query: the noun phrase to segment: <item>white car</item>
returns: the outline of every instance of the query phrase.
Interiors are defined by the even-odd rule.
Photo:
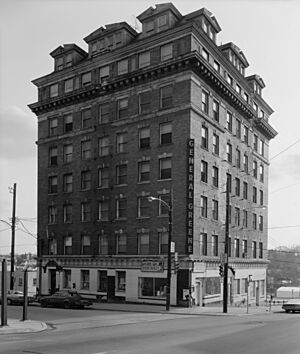
[[[291,300],[290,300],[284,304],[283,303],[282,309],[284,309],[287,313],[289,312],[293,312],[300,311],[300,299],[293,299]]]

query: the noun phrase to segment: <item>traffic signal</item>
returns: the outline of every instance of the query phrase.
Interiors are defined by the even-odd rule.
[[[219,267],[219,274],[222,278],[224,276],[224,272],[223,267],[221,264]]]

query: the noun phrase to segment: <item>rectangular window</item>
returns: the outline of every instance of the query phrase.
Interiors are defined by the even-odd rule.
[[[138,163],[138,182],[146,182],[150,180],[150,162],[148,161],[141,161],[139,162]]]
[[[259,167],[259,178],[260,182],[264,182],[264,166],[261,164]]]
[[[58,189],[58,180],[57,176],[51,176],[49,177],[48,178],[48,192],[49,194],[53,194],[57,193]]]
[[[240,209],[237,207],[235,207],[235,224],[236,226],[240,226]]]
[[[218,201],[213,199],[212,202],[212,216],[213,220],[218,220]]]
[[[249,138],[249,128],[244,125],[243,140],[246,144],[248,144]]]
[[[227,161],[230,163],[232,163],[232,145],[229,143],[227,143],[226,148]]]
[[[103,138],[99,138],[98,143],[99,156],[105,156],[109,155],[109,137],[101,137]]]
[[[237,119],[236,120],[236,137],[240,139],[241,137],[241,121]]]
[[[208,163],[206,161],[202,160],[201,161],[201,181],[205,183],[209,182],[208,181]]]
[[[107,271],[100,270],[99,272],[98,270],[98,287],[97,291],[107,293],[108,283]],[[102,254],[106,254],[108,253],[104,253]],[[101,254],[100,252],[99,254]]]
[[[139,297],[143,298],[144,297],[151,298],[164,299],[166,296],[166,278],[158,278],[142,277],[144,278],[139,278]]]
[[[243,227],[247,228],[248,226],[248,214],[247,210],[243,210]]]
[[[241,167],[241,152],[237,147],[236,149],[236,167],[239,168]]]
[[[69,204],[64,204],[63,209],[63,222],[66,223],[71,223],[72,221],[72,204],[68,203]]]
[[[226,127],[228,131],[232,132],[233,126],[233,120],[232,113],[228,111],[227,110],[226,117]]]
[[[172,162],[171,158],[162,158],[160,159],[159,160],[159,178],[160,180],[167,179],[171,179],[172,177]]]
[[[50,119],[49,120],[49,136],[54,136],[58,134],[58,119],[56,118],[52,118]]]
[[[254,160],[253,163],[253,177],[256,178],[257,178],[258,174],[258,165],[256,160]]]
[[[63,191],[66,193],[71,193],[73,189],[73,177],[72,173],[66,173],[68,174],[64,174],[63,179]]]
[[[264,194],[263,190],[260,190],[259,193],[260,205],[263,206],[264,202]]]
[[[252,225],[254,230],[257,230],[257,214],[253,213],[252,216],[253,225]]]
[[[172,124],[170,123],[162,123],[164,124],[160,124],[160,143],[161,145],[168,144],[172,143]]]
[[[258,152],[258,137],[255,133],[254,136],[253,145],[253,149],[257,152]]]
[[[205,256],[207,256],[207,234],[205,233],[201,233],[200,236],[200,255]]]
[[[98,202],[98,220],[103,221],[108,221],[109,219],[109,204],[108,200],[102,200]]]
[[[248,104],[249,102],[249,98],[248,94],[244,92],[244,99]]]
[[[201,102],[201,107],[202,111],[208,114],[209,110],[209,96],[208,92],[207,92],[203,90],[202,89]]]
[[[56,224],[57,222],[57,207],[54,205],[50,206],[49,205],[48,212],[48,223],[51,224]]]
[[[117,240],[116,247],[117,245],[116,253],[119,254],[126,254],[127,250],[127,238],[126,234],[122,233],[118,233],[117,236]]]
[[[139,129],[139,148],[142,149],[149,148],[150,146],[150,129],[148,126],[147,128],[143,128]]]
[[[163,15],[159,17],[158,18],[158,31],[160,31],[164,30],[167,25],[167,15]]]
[[[226,179],[227,185],[226,187],[231,194],[232,191],[232,175],[228,173],[226,173]]]
[[[87,170],[81,172],[81,190],[90,190],[91,188],[91,171]]]
[[[149,66],[150,64],[150,51],[148,51],[146,52],[140,53],[138,58],[139,62],[139,68],[143,68]]]
[[[52,166],[57,166],[58,160],[58,153],[57,148],[55,145],[54,147],[50,147],[49,150],[49,165]]]
[[[126,287],[126,272],[124,271],[117,271],[116,274],[116,281],[117,279],[116,290],[117,292],[121,292],[125,293]]]
[[[247,173],[248,173],[248,158],[247,154],[244,154],[243,159],[243,164],[244,172]]]
[[[161,57],[161,61],[164,61],[172,58],[173,56],[173,44],[171,43],[164,45],[160,48],[161,52],[160,51]]]
[[[87,72],[87,73],[82,74],[81,78],[82,80],[82,87],[84,87],[90,85],[91,85],[91,72]]]
[[[73,118],[72,114],[68,114],[63,116],[64,126],[64,131],[65,133],[69,132],[73,130]]]
[[[81,290],[89,290],[90,286],[90,275],[89,270],[81,270],[80,273],[80,286]]]
[[[92,123],[91,109],[89,108],[81,111],[81,119],[82,129],[91,127]]]
[[[119,99],[117,102],[118,115],[118,119],[122,119],[127,117],[128,115],[128,98],[122,98],[124,99]]]
[[[209,52],[204,48],[202,48],[201,54],[203,58],[207,61],[209,61]]]
[[[241,94],[242,91],[241,86],[240,87],[237,83],[236,85],[236,92],[240,94]]]
[[[64,92],[67,93],[73,91],[73,78],[69,79],[64,81]]]
[[[166,85],[168,86],[161,87],[160,90],[160,108],[169,108],[173,106],[173,86],[171,85]]]
[[[151,91],[147,91],[139,94],[139,113],[145,113],[150,112],[151,108]]]
[[[91,243],[90,236],[88,235],[82,235],[81,240],[81,254],[84,255],[90,255],[91,253]]]
[[[159,241],[159,254],[167,254],[168,252],[168,233],[167,231],[163,231],[158,233]]]
[[[204,126],[202,126],[201,131],[201,147],[205,149],[208,149],[208,128]]]
[[[116,184],[118,185],[122,185],[127,184],[127,164],[121,164],[116,166]]]
[[[103,234],[102,234],[100,235],[99,236],[99,254],[102,255],[107,255],[108,253],[108,239],[107,235]]]
[[[236,177],[235,180],[235,194],[236,196],[240,196],[240,179]]]
[[[63,157],[64,163],[68,163],[72,161],[73,151],[73,145],[71,144],[66,144],[65,146],[64,144],[63,151]]]
[[[212,169],[212,183],[214,187],[218,187],[219,183],[219,169],[215,166],[213,166]]]
[[[138,238],[138,253],[142,255],[148,255],[150,252],[150,240],[149,233],[147,232],[139,232],[137,236]]]
[[[58,57],[60,58],[57,58],[55,62],[56,62],[56,70],[62,70],[64,66],[63,60],[64,58],[62,57]]]
[[[145,217],[149,217],[149,202],[146,196],[139,196],[137,199],[137,216],[140,218]]]
[[[213,136],[213,153],[217,155],[219,155],[219,137],[218,135],[214,133]]]
[[[230,83],[228,84],[232,86],[233,84],[233,79],[228,73],[227,75],[227,82]]]
[[[91,220],[91,206],[89,202],[82,202],[81,205],[81,220],[82,222],[86,222]]]
[[[127,133],[118,133],[116,136],[116,152],[118,153],[122,153],[126,152],[127,137]]]
[[[207,197],[205,196],[201,196],[200,199],[200,216],[206,218],[207,218]]]
[[[242,258],[247,258],[248,246],[247,240],[242,240]]]
[[[253,187],[253,203],[257,203],[257,188],[255,187]]]
[[[259,231],[263,231],[263,217],[261,214],[259,217]]]
[[[122,218],[126,218],[127,216],[127,199],[124,197],[116,200],[116,218],[118,219]]]
[[[99,124],[102,124],[109,123],[110,119],[110,103],[106,102],[108,103],[103,103],[99,105]]]
[[[212,235],[212,256],[218,256],[218,236],[216,235]]]
[[[53,238],[51,239],[50,237],[49,242],[49,255],[56,255],[57,253],[57,240]]]
[[[118,75],[120,75],[128,73],[128,59],[126,59],[119,61],[117,64],[117,69]]]
[[[54,85],[50,85],[50,98],[53,98],[58,96],[58,84],[52,84]]]
[[[143,32],[146,32],[148,34],[154,31],[154,22],[152,21],[147,21],[149,22],[144,22],[143,25]]]
[[[257,245],[256,241],[252,241],[252,258],[256,258],[257,256]]]
[[[170,193],[166,193],[164,194],[160,194],[159,196],[158,211],[158,215],[161,216],[165,216],[169,215],[169,209],[166,205],[166,204],[170,206],[171,204],[171,202]]]
[[[219,73],[220,73],[220,64],[216,61],[214,61],[214,65],[213,65],[215,70]]]
[[[107,167],[102,167],[98,168],[98,187],[101,188],[108,188],[109,186],[109,168]]]
[[[259,258],[262,259],[263,257],[263,243],[261,242],[259,242]]]
[[[213,100],[213,119],[218,122],[219,122],[219,110],[220,112],[219,102],[215,100]]]
[[[86,140],[81,142],[81,159],[84,160],[90,159],[92,157],[91,154],[92,153],[91,146],[91,142],[90,140]]]
[[[73,56],[72,53],[66,55],[66,61],[65,59],[66,65],[66,67],[71,67],[73,63],[72,64],[73,60]]]
[[[72,255],[72,236],[67,236],[65,237],[64,238],[64,255]]]
[[[240,240],[236,238],[235,237],[234,243],[235,257],[240,257]]]
[[[108,66],[101,67],[99,73],[99,77],[100,83],[102,83],[106,81],[109,77],[110,69],[109,71],[109,66],[107,65]]]

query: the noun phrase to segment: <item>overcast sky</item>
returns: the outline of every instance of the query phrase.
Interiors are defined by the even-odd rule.
[[[0,219],[8,221],[12,214],[12,196],[7,188],[17,182],[17,215],[25,225],[18,224],[16,235],[16,252],[36,252],[36,240],[25,232],[24,228],[36,234],[36,147],[37,129],[36,118],[26,106],[37,101],[37,90],[31,82],[35,78],[45,75],[53,70],[53,60],[48,54],[61,44],[75,43],[87,51],[86,43],[82,39],[101,26],[109,23],[125,21],[134,27],[140,28],[140,24],[135,18],[150,6],[154,6],[158,1],[140,0],[1,0],[0,11]],[[250,65],[245,75],[259,74],[267,84],[262,95],[275,111],[270,121],[279,134],[270,144],[269,217],[269,248],[285,245],[289,246],[300,244],[300,220],[299,215],[300,203],[300,118],[298,113],[300,66],[299,20],[300,16],[300,1],[284,0],[218,0],[174,0],[173,3],[183,15],[205,7],[213,13],[222,29],[218,36],[218,43],[234,42],[244,53]],[[11,234],[7,224],[0,222],[0,254],[10,253]]]

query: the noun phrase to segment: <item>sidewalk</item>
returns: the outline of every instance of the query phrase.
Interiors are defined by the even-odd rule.
[[[165,306],[161,305],[156,305],[132,303],[108,303],[104,302],[102,303],[94,303],[91,309],[102,311],[116,311],[127,312],[150,313],[185,315],[192,315],[199,316],[203,315],[208,316],[239,316],[237,317],[259,314],[271,314],[275,312],[281,311],[281,305],[272,305],[271,312],[267,306],[255,306],[249,307],[248,312],[246,307],[234,307],[228,306],[228,311],[224,314],[222,306],[210,306],[202,307],[194,306],[190,308],[176,307],[171,307],[169,311],[166,311]],[[8,325],[6,326],[0,327],[0,334],[20,334],[43,331],[47,329],[47,324],[43,322],[30,320],[24,321],[13,319],[8,319]]]

